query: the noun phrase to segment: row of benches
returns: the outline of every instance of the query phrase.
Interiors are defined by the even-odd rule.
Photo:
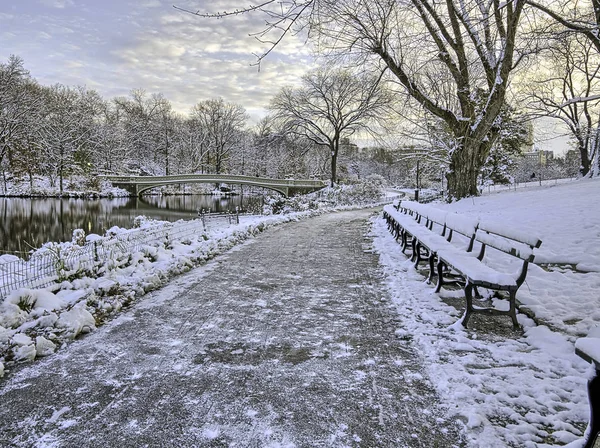
[[[423,261],[427,261],[429,268],[428,282],[437,276],[436,292],[449,283],[461,282],[463,286],[467,304],[462,323],[466,328],[471,314],[478,313],[492,315],[507,315],[511,318],[514,328],[519,327],[516,315],[516,293],[525,280],[529,264],[534,260],[534,249],[539,248],[542,242],[538,237],[493,223],[471,218],[412,201],[403,201],[397,206],[388,205],[384,209],[384,215],[389,229],[400,243],[404,254],[410,247],[412,259],[417,267]],[[474,296],[480,298],[478,288],[508,292],[509,310],[474,307],[473,302]],[[486,263],[486,253],[489,248],[510,256],[503,263],[499,269]],[[516,272],[506,272],[515,265],[511,261],[519,260]]]
[[[440,291],[443,286],[457,279],[463,285],[467,304],[462,323],[466,328],[471,313],[510,315],[514,328],[519,327],[516,315],[516,293],[525,280],[529,264],[534,261],[534,250],[540,247],[542,242],[537,236],[488,222],[441,210],[432,206],[404,200],[396,206],[389,205],[384,208],[384,215],[389,229],[400,243],[404,254],[409,249],[416,268],[423,261],[427,261],[429,268],[428,283],[437,275],[436,293]],[[576,353],[595,367],[595,375],[590,378],[588,384],[591,417],[584,448],[600,448],[600,338],[596,337],[580,338],[576,344]],[[478,287],[509,292],[509,310],[503,311],[492,308],[477,308],[473,306],[473,295],[479,296]],[[489,265],[486,255],[488,247],[509,257],[501,261],[500,270]],[[512,261],[518,260],[516,271],[506,272],[516,266]]]

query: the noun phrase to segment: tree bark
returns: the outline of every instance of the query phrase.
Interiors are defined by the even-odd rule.
[[[449,200],[458,199],[471,196],[478,196],[479,192],[477,182],[481,169],[489,153],[490,144],[487,141],[481,144],[473,143],[464,145],[456,149],[452,154],[449,167],[449,171],[446,175],[448,188]]]
[[[585,145],[580,143],[578,146],[579,146],[579,150],[581,162],[580,172],[581,176],[586,176],[590,171],[590,162],[588,153],[588,149]]]
[[[332,188],[337,181],[337,162],[339,145],[339,141],[333,141],[330,146],[331,152],[331,174],[330,185]]]

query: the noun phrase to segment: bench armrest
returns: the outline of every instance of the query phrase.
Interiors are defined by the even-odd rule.
[[[592,337],[587,337],[585,338],[580,338],[576,341],[575,346],[575,353],[582,358],[587,361],[594,364],[595,368],[600,371],[600,338]]]

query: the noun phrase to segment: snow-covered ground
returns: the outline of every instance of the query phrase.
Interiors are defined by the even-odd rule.
[[[92,269],[95,274],[91,275],[85,260],[70,260],[69,251],[79,252],[80,246],[74,243],[49,243],[40,249],[60,256],[75,267],[62,265],[63,272],[57,272],[64,280],[58,284],[52,277],[48,282],[54,286],[43,289],[33,289],[21,288],[10,293],[0,304],[0,377],[3,377],[6,362],[29,361],[52,353],[62,344],[82,333],[92,331],[108,317],[117,313],[125,306],[144,294],[161,286],[172,277],[208,260],[273,225],[307,217],[319,211],[283,215],[242,217],[238,225],[210,228],[205,231],[201,219],[174,223],[149,222],[142,225],[141,234],[146,224],[153,234],[160,233],[162,224],[165,236],[181,233],[180,227],[184,227],[186,231],[183,238],[149,239],[154,244],[146,243],[130,253],[124,250],[111,254]],[[87,240],[101,242],[103,246],[119,246],[123,240],[118,238],[141,229],[126,229],[112,228],[106,236],[88,235]],[[0,256],[0,267],[4,277],[7,265],[15,263],[12,256]],[[48,283],[44,277],[40,281],[44,285]]]
[[[61,194],[58,180],[51,182],[48,177],[35,175],[32,182],[27,178],[13,178],[0,185],[0,196],[17,196],[27,197],[36,196],[53,197],[57,196],[70,197],[84,197],[88,196],[103,197],[122,197],[131,195],[125,190],[112,186],[110,182],[104,181],[98,181],[97,177],[75,176],[71,176],[65,179],[63,185],[63,191]]]
[[[374,249],[379,253],[388,286],[403,321],[397,332],[399,337],[412,340],[422,355],[432,381],[451,412],[462,422],[472,447],[544,447],[570,444],[571,448],[579,448],[589,414],[585,382],[593,369],[574,354],[575,340],[583,336],[600,336],[600,209],[593,204],[600,191],[600,180],[583,180],[564,184],[491,194],[450,204],[440,203],[433,205],[539,235],[544,242],[535,259],[543,266],[531,266],[526,283],[519,291],[518,301],[535,314],[535,320],[519,314],[524,333],[514,332],[507,317],[496,317],[483,327],[475,325],[466,331],[458,322],[465,301],[457,295],[440,297],[399,250],[398,244],[389,233],[382,218],[373,220]],[[58,346],[79,333],[93,330],[102,320],[145,292],[165,283],[170,277],[222,252],[269,226],[320,212],[307,212],[252,218],[234,226],[163,245],[147,247],[133,254],[129,263],[112,268],[100,278],[84,277],[63,282],[61,291],[29,290],[16,292],[0,304],[0,346],[6,359],[0,359],[0,377],[7,359],[29,359],[52,353]]]
[[[586,382],[593,369],[573,353],[577,337],[589,335],[600,337],[600,210],[593,202],[600,193],[600,180],[583,180],[569,183],[469,198],[452,204],[438,203],[433,206],[496,222],[500,225],[536,234],[544,241],[535,260],[544,266],[531,266],[526,282],[518,292],[518,301],[535,313],[535,321],[520,313],[519,320],[524,326],[524,334],[511,331],[508,317],[495,317],[484,332],[481,328],[465,330],[458,322],[465,299],[448,295],[442,299],[400,252],[398,244],[389,233],[382,219],[374,220],[374,243],[385,271],[390,292],[406,325],[397,331],[400,336],[412,339],[422,352],[432,380],[449,407],[463,423],[473,447],[547,447],[572,442],[572,447],[579,447],[589,414]]]

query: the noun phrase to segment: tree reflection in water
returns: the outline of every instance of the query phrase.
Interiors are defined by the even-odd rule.
[[[218,197],[203,195],[190,195],[186,196],[148,196],[141,198],[88,199],[28,198],[0,198],[0,253],[29,250],[40,246],[46,241],[71,241],[73,229],[82,228],[88,234],[93,233],[102,234],[113,225],[130,229],[136,216],[144,215],[150,218],[172,221],[195,218],[199,209],[221,212],[234,211],[238,207],[242,210],[258,210],[262,202],[262,197],[246,196]]]

